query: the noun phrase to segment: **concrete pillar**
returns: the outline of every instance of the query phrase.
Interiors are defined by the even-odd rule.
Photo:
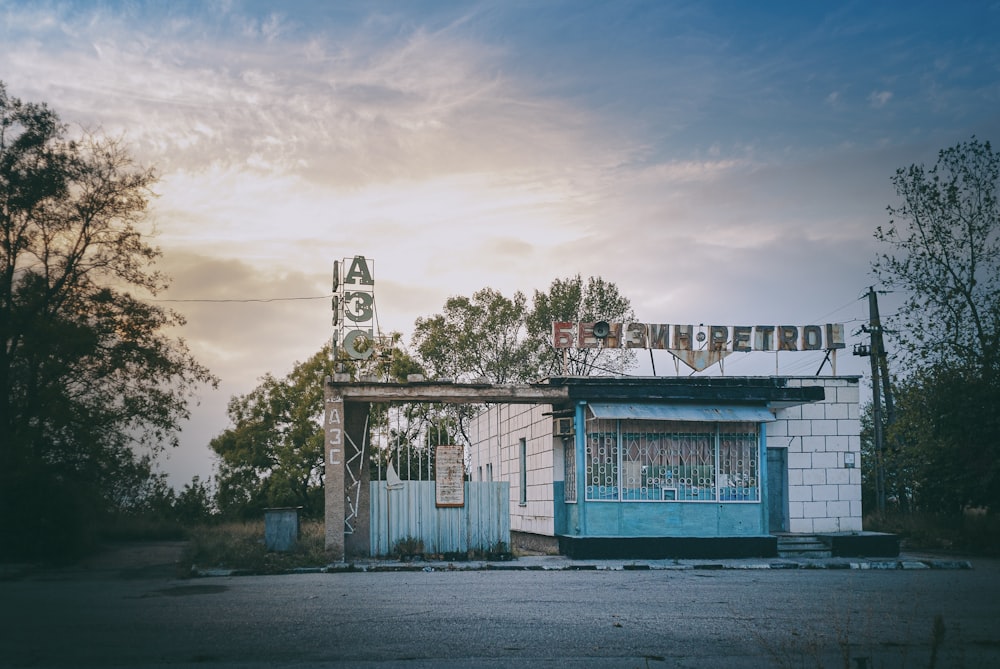
[[[325,391],[325,465],[324,485],[325,505],[325,549],[332,554],[333,560],[343,561],[345,557],[345,536],[344,531],[345,509],[345,422],[343,398],[327,384]]]
[[[345,433],[347,437],[345,444],[345,495],[349,497],[351,503],[356,505],[350,524],[353,530],[345,536],[345,554],[349,557],[370,557],[370,467],[371,445],[369,437],[370,402],[347,402],[345,406]],[[344,511],[350,515],[351,508]],[[356,487],[355,482],[361,483]]]

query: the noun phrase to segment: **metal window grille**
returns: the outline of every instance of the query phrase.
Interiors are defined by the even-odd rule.
[[[758,426],[753,423],[704,423],[688,422],[590,419],[587,426],[586,453],[586,500],[593,501],[755,502],[760,500],[758,459],[759,445]]]

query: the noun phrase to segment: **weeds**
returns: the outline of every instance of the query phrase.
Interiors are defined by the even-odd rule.
[[[294,550],[279,553],[267,551],[264,544],[264,521],[238,523],[226,523],[193,529],[190,533],[190,543],[185,553],[184,559],[186,564],[201,567],[238,569],[262,573],[276,573],[295,568],[323,566],[331,562],[331,557],[325,548],[325,525],[320,522],[303,522],[300,526],[300,535]]]
[[[865,530],[888,532],[899,535],[908,549],[951,550],[988,556],[1000,556],[1000,514],[970,511],[965,513],[950,515],[919,513],[899,513],[871,514],[864,519]]]

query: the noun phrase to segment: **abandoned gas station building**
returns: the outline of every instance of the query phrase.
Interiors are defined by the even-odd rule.
[[[861,455],[859,377],[836,375],[836,352],[845,347],[843,324],[708,326],[600,322],[552,323],[552,348],[563,355],[563,375],[520,386],[417,379],[405,383],[353,378],[342,372],[325,381],[325,447],[326,547],[338,556],[387,554],[397,539],[416,539],[443,551],[466,550],[472,539],[559,552],[576,557],[730,557],[779,555],[779,542],[790,537],[816,542],[833,555],[897,556],[896,537],[862,532]],[[395,403],[463,404],[481,408],[448,445],[438,442],[435,481],[372,480],[368,463],[374,448],[369,421],[371,405]],[[566,363],[570,349],[646,349],[663,351],[698,373],[737,353],[772,352],[776,365],[775,376],[680,376],[641,377],[570,375]],[[372,354],[356,343],[373,337],[373,278],[369,261],[360,256],[345,261],[343,282],[335,263],[335,323],[346,323],[344,332],[333,335],[352,359]],[[831,376],[778,376],[778,354],[793,351],[825,351]],[[482,532],[486,519],[502,521],[490,532]]]
[[[823,543],[832,555],[889,556],[899,554],[896,537],[862,532],[858,377],[556,377],[519,387],[423,381],[403,384],[355,381],[345,375],[328,381],[327,544],[347,555],[385,554],[385,540],[375,549],[388,521],[382,516],[388,505],[395,518],[415,515],[399,507],[408,494],[382,481],[370,481],[364,457],[369,402],[426,401],[483,405],[468,427],[463,484],[466,492],[489,483],[500,487],[511,546],[560,552],[573,557],[715,557],[776,556],[781,537],[809,537]],[[476,520],[456,521],[467,533]],[[423,516],[423,532],[438,521]]]
[[[563,554],[586,556],[772,555],[777,534],[822,535],[832,544],[837,537],[857,536],[862,530],[858,377],[728,377],[628,378],[580,377],[548,379],[549,384],[566,388],[569,400],[552,405],[494,404],[480,414],[470,429],[472,480],[502,480],[510,483],[510,515],[512,542],[528,546],[556,545]]]

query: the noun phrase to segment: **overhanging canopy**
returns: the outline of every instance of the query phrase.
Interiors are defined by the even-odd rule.
[[[775,421],[775,416],[764,406],[728,405],[651,404],[627,403],[591,403],[587,404],[595,417],[601,419],[620,419],[661,420],[703,422],[762,422]]]

